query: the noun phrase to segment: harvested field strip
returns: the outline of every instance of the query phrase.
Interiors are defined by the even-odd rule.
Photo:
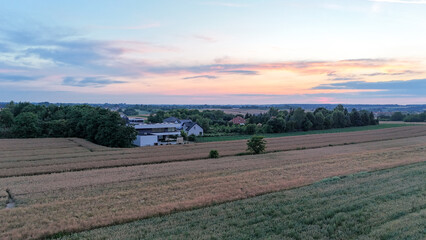
[[[426,136],[419,137],[359,144],[257,155],[239,156],[184,162],[172,162],[163,164],[122,167],[34,176],[12,177],[0,179],[1,188],[10,188],[15,195],[17,207],[12,209],[0,209],[0,239],[21,238],[36,238],[64,231],[79,231],[114,224],[121,223],[166,213],[251,197],[261,194],[306,185],[328,177],[344,175],[359,172],[393,167],[406,164],[426,161]]]
[[[200,209],[147,219],[125,224],[102,228],[62,237],[58,239],[187,239],[313,239],[424,239],[424,219],[426,215],[426,183],[425,179],[426,169],[426,162],[416,164],[369,173],[357,174],[343,178],[331,178],[308,186]]]
[[[102,150],[111,149],[106,147],[95,144],[82,139],[76,138],[36,138],[38,139],[31,138],[26,139],[0,139],[0,151],[15,151],[36,149],[43,148],[53,148],[53,149],[57,148],[78,147],[88,148],[96,150]]]
[[[210,150],[214,149],[218,150],[221,156],[230,156],[245,152],[246,146],[246,140],[240,140],[238,141],[203,143],[183,145],[148,147],[127,149],[109,149],[102,151],[90,152],[84,149],[71,153],[65,148],[62,155],[58,149],[53,150],[49,148],[43,149],[16,151],[16,156],[2,157],[0,151],[0,177],[17,176],[80,170],[122,166],[127,166],[177,161],[192,160],[206,158]],[[267,139],[267,152],[324,147],[332,145],[338,145],[376,141],[426,135],[426,126],[408,126],[404,127],[346,133],[340,133],[309,135]]]

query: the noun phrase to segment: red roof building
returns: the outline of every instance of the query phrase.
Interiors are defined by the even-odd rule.
[[[245,120],[245,119],[240,116],[238,116],[229,121],[232,122],[234,124],[244,125],[246,121]]]

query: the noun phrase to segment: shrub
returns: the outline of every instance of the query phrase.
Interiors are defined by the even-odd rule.
[[[219,158],[219,154],[217,150],[211,150],[209,154],[209,158]]]
[[[265,141],[263,136],[253,136],[252,138],[247,141],[247,151],[252,152],[250,153],[257,154],[262,153],[265,151],[266,147],[266,141]]]
[[[188,140],[191,141],[195,141],[196,140],[196,136],[193,134],[192,134],[188,136]]]

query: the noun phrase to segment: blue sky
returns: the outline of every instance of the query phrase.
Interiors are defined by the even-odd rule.
[[[381,0],[339,1],[291,0],[281,1],[97,1],[15,1],[0,1],[0,101],[101,102],[121,102],[147,104],[205,104],[324,103],[397,103],[401,104],[426,103],[425,85],[426,57],[426,1]]]

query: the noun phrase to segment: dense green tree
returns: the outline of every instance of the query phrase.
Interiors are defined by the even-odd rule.
[[[312,123],[312,127],[310,128],[316,128],[316,120],[314,115],[313,112],[307,112],[306,115],[306,119],[310,121]]]
[[[279,110],[278,108],[271,107],[268,111],[269,116],[276,116],[274,117],[278,116]]]
[[[16,137],[29,138],[39,137],[41,135],[42,131],[41,122],[37,115],[35,113],[29,112],[21,112],[15,119],[15,120],[14,124],[12,128],[12,132]]]
[[[362,126],[362,122],[360,113],[355,109],[352,109],[351,114],[350,112],[350,117],[352,125],[355,126]]]
[[[278,118],[272,118],[266,123],[271,126],[273,134],[274,133],[281,133],[285,131],[286,127],[286,123],[284,119],[280,117]]]
[[[393,121],[402,121],[404,119],[405,115],[400,112],[394,112],[391,116],[390,120]]]
[[[406,116],[403,120],[406,122],[425,122],[426,120],[426,112],[419,114],[410,114]]]
[[[335,107],[334,111],[341,111],[343,114],[345,110],[346,109],[342,106],[344,105],[339,104]]]
[[[135,116],[139,114],[139,112],[135,109],[131,108],[127,108],[123,113],[128,116]]]
[[[324,119],[324,127],[325,129],[329,129],[332,128],[334,123],[333,124],[333,119],[332,114],[327,115]]]
[[[343,112],[343,111],[338,110],[334,110],[332,116],[333,123],[333,127],[337,128],[341,128],[345,127],[345,116]]]
[[[8,109],[7,108],[1,111],[0,112],[0,127],[8,128],[12,127],[14,121],[14,117],[12,112]]]
[[[315,115],[315,120],[316,124],[315,128],[319,130],[321,130],[325,128],[324,123],[325,119],[323,114],[321,113],[323,112],[317,112]]]
[[[296,124],[294,120],[290,120],[286,122],[286,130],[287,132],[291,132],[295,130],[296,126]]]
[[[362,125],[365,126],[369,125],[370,121],[370,119],[369,115],[367,111],[362,111],[361,116]]]
[[[303,109],[301,108],[297,108],[294,112],[292,118],[295,122],[295,128],[298,129],[302,129],[304,120],[305,120],[306,116],[306,115]]]
[[[27,103],[15,103],[11,102],[0,114],[7,114],[10,118],[10,113],[17,113],[10,127],[10,132],[0,128],[0,137],[20,137],[24,138],[33,137],[75,137],[84,138],[95,143],[106,146],[117,147],[130,147],[136,136],[136,132],[134,128],[126,125],[126,124],[117,112],[112,112],[109,110],[98,107],[94,107],[86,105],[61,106],[47,105],[34,105]]]
[[[209,158],[219,158],[219,152],[216,150],[211,150],[209,153]]]
[[[313,125],[311,121],[306,118],[304,122],[303,123],[303,128],[302,126],[303,131],[308,131],[312,129]]]
[[[247,124],[246,127],[246,133],[250,135],[252,135],[256,133],[256,125],[254,124]]]
[[[251,137],[247,142],[247,151],[251,152],[249,153],[257,154],[262,153],[265,151],[266,147],[266,141],[265,141],[263,136],[255,136]]]

